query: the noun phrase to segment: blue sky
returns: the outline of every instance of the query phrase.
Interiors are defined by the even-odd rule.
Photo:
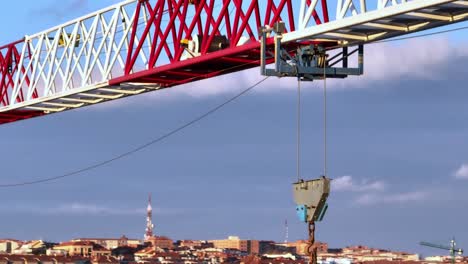
[[[123,235],[139,238],[143,237],[145,221],[144,210],[148,193],[153,193],[156,233],[174,238],[213,239],[236,235],[246,238],[284,240],[284,219],[290,223],[290,240],[306,238],[306,226],[296,220],[290,185],[295,179],[295,82],[275,79],[266,82],[249,94],[205,120],[157,145],[123,160],[67,180],[22,188],[0,190],[1,237],[60,240],[89,236],[112,237]],[[443,254],[417,246],[421,239],[445,244],[455,235],[462,247],[468,245],[467,207],[468,165],[468,111],[466,81],[468,70],[468,54],[465,30],[455,33],[411,41],[373,45],[366,50],[366,73],[364,77],[329,82],[329,173],[335,181],[326,220],[318,226],[318,238],[334,247],[356,244],[426,253]],[[2,126],[0,130],[1,182],[7,183],[58,175],[115,155],[156,137],[203,113],[259,79],[258,71],[254,70],[212,80],[55,115]],[[0,23],[1,41],[5,43],[110,4],[115,1],[50,1],[29,2],[9,1],[1,6],[8,11]],[[304,84],[303,133],[303,177],[318,177],[322,170],[322,105],[321,82]]]

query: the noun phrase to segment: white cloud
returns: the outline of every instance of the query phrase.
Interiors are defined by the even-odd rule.
[[[144,217],[146,214],[146,208],[126,208],[107,205],[103,205],[88,203],[73,202],[69,203],[65,203],[56,205],[36,205],[26,204],[4,205],[0,205],[0,212],[21,213],[40,215],[68,215],[91,216],[131,216]],[[168,216],[175,215],[179,215],[203,211],[208,211],[213,209],[211,208],[165,208],[153,207],[153,215],[163,215]]]
[[[351,176],[347,175],[334,179],[332,182],[332,191],[344,191],[358,193],[352,200],[354,204],[359,205],[395,204],[401,204],[413,202],[419,202],[424,201],[430,198],[433,192],[425,191],[394,192],[387,190],[387,186],[385,182],[381,181],[373,181],[365,180],[357,181]]]
[[[65,214],[88,215],[141,215],[145,213],[145,208],[128,209],[130,208],[119,208],[115,207],[92,204],[88,204],[75,202],[76,203],[63,204],[56,206],[42,208],[36,213],[53,214]]]
[[[332,81],[331,87],[338,89],[361,88],[371,88],[373,83],[383,81],[389,81],[403,79],[430,80],[438,80],[446,78],[448,67],[453,63],[452,59],[468,58],[468,50],[465,42],[456,42],[450,41],[446,35],[441,36],[426,37],[396,42],[373,44],[365,46],[364,71],[364,75],[357,77],[352,76],[344,80],[340,80]]]
[[[65,204],[54,207],[46,208],[44,213],[59,214],[76,214],[97,215],[140,215],[145,213],[145,209],[127,209],[111,207],[97,205],[93,204],[75,203]]]
[[[466,43],[453,43],[445,36],[437,36],[414,39],[398,42],[385,43],[368,45],[365,48],[365,72],[363,76],[349,78],[342,80],[330,79],[328,83],[328,89],[348,89],[353,88],[372,87],[372,82],[394,80],[403,78],[429,80],[445,78],[446,67],[452,63],[455,58],[468,58],[468,49]],[[180,86],[172,90],[173,94],[183,94],[195,97],[217,95],[217,94],[235,92],[255,83],[263,78],[257,68],[244,71]],[[277,92],[283,90],[295,90],[297,86],[296,78],[280,78],[272,77],[254,89],[260,92]],[[322,86],[322,81],[303,84],[305,91],[319,91]],[[312,87],[316,89],[308,89]]]
[[[396,42],[367,45],[365,49],[365,72],[363,76],[349,78],[342,80],[329,79],[327,89],[343,89],[371,87],[371,82],[393,80],[403,78],[430,80],[445,78],[443,69],[455,59],[468,57],[468,49],[466,43],[458,43],[454,44],[445,36],[435,36]],[[258,68],[252,69],[180,86],[171,91],[175,94],[183,94],[195,97],[208,96],[239,91],[255,83],[263,78],[260,74]],[[293,78],[280,78],[272,77],[254,89],[260,92],[277,92],[281,90],[295,90],[297,86],[297,80]],[[305,91],[319,91],[322,86],[322,81],[303,84]],[[316,89],[308,89],[312,87]]]
[[[332,191],[347,191],[360,192],[379,191],[383,191],[385,188],[385,183],[381,181],[376,181],[370,182],[366,180],[363,180],[359,182],[354,181],[352,176],[344,175],[346,176],[339,177],[333,180],[331,184],[332,184]]]
[[[56,215],[56,214],[61,215],[144,215],[146,211],[144,208],[123,208],[93,204],[75,202],[73,203],[69,203],[57,205],[51,205],[45,206],[37,205],[33,206],[28,204],[29,205],[16,204],[15,206],[1,207],[0,211],[7,211],[19,213],[31,213],[35,214]]]
[[[462,164],[458,170],[454,173],[455,178],[460,179],[468,179],[468,164]]]
[[[416,191],[412,192],[399,193],[387,194],[365,194],[358,197],[355,201],[356,204],[363,205],[388,204],[401,204],[411,202],[419,202],[424,201],[430,198],[430,193],[423,191]]]

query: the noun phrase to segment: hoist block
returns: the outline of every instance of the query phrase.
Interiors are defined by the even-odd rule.
[[[310,222],[321,221],[324,216],[328,207],[326,201],[330,192],[330,179],[325,177],[320,177],[322,178],[307,181],[301,180],[293,184],[294,199],[297,205],[296,212],[300,220],[306,222]]]

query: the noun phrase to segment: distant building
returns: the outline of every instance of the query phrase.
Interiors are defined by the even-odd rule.
[[[12,253],[14,249],[16,249],[20,247],[22,243],[21,241],[12,239],[1,239],[0,242],[0,252],[3,253]]]
[[[354,263],[359,262],[378,262],[385,261],[412,262],[416,262],[420,260],[420,256],[417,254],[411,254],[404,252],[398,252],[379,249],[370,248],[366,246],[353,246],[349,247],[346,247],[342,249],[330,249],[325,252],[319,252],[318,257],[323,263],[329,263],[326,261],[331,260],[337,263],[342,260],[346,262],[345,260],[350,260]]]
[[[55,249],[51,248],[53,249],[47,249],[46,251],[46,255],[49,256],[66,256],[68,255],[68,251],[63,249]]]
[[[71,241],[76,242],[90,242],[101,245],[102,246],[108,249],[113,249],[118,247],[127,246],[135,246],[135,247],[143,243],[141,242],[143,241],[136,239],[130,239],[125,236],[123,236],[119,238],[79,238],[71,240]]]
[[[291,254],[296,254],[296,247],[294,246],[289,245],[289,243],[277,243],[273,241],[259,241],[259,255],[263,255],[267,254],[271,255],[284,254],[290,253]]]
[[[91,256],[92,248],[93,250],[94,243],[87,241],[69,241],[71,242],[66,242],[58,244],[59,245],[54,246],[53,250],[61,250],[67,252],[68,257],[69,256],[78,256],[87,257]]]
[[[57,245],[52,248],[54,249],[47,251],[48,255],[58,255],[75,256],[90,257],[95,258],[106,257],[111,256],[112,250],[108,249],[100,244],[91,241],[85,240],[87,241],[75,241],[65,242]]]
[[[133,261],[135,260],[134,255],[137,252],[146,247],[144,245],[140,245],[137,247],[124,246],[113,249],[112,250],[111,255],[115,257],[121,261],[127,262],[129,261]]]
[[[366,246],[358,245],[356,246],[352,246],[343,248],[342,250],[343,254],[351,254],[355,253],[364,254],[371,254],[372,252],[372,250],[368,247]]]
[[[89,264],[121,264],[119,260],[113,257],[107,256],[101,256],[99,257],[95,257],[91,258],[91,263]],[[85,262],[84,264],[86,264]]]
[[[173,240],[167,237],[163,236],[153,236],[147,239],[147,241],[154,247],[160,248],[163,249],[171,249],[174,247],[173,244]]]
[[[91,253],[91,257],[99,258],[103,256],[110,256],[111,254],[111,250],[106,248],[99,244],[93,243],[93,247]]]
[[[241,240],[239,237],[235,236],[229,236],[228,239],[220,240],[211,240],[208,242],[212,243],[215,248],[228,249],[234,249],[251,254],[258,254],[260,250],[259,241],[257,240]]]
[[[46,254],[47,249],[49,249],[58,244],[55,243],[45,242],[41,240],[34,240],[32,241],[24,242],[17,248],[12,251],[12,253],[17,254],[29,254],[42,255]]]
[[[446,256],[428,256],[430,257],[425,257],[424,260],[430,262],[444,262],[446,260]]]
[[[161,252],[165,252],[164,251],[163,249],[151,246],[144,248],[134,253],[134,257],[137,262],[145,262],[145,261],[153,259],[157,253]]]
[[[177,242],[177,246],[181,247],[194,248],[206,248],[213,247],[213,244],[203,240],[178,240]]]
[[[290,247],[295,247],[297,255],[298,254],[304,256],[308,255],[307,248],[308,250],[309,242],[306,240],[299,240],[295,242],[291,242],[287,243],[287,246]],[[326,253],[328,250],[328,245],[327,243],[319,242],[315,242],[315,247],[317,247],[317,251],[319,254],[322,253]]]
[[[273,241],[259,241],[259,255],[267,254],[270,253],[275,252],[276,247],[275,246],[276,243]]]
[[[204,242],[205,241],[195,240],[178,240],[177,243],[179,247],[189,247],[187,248],[201,247]]]
[[[424,262],[427,263],[437,263],[437,262],[441,263],[445,262],[446,263],[451,263],[452,259],[452,257],[450,256],[429,256],[424,258]],[[455,262],[462,262],[466,263],[467,261],[467,259],[465,257],[461,256],[456,256],[455,258]]]
[[[307,263],[302,260],[298,260],[294,255],[290,254],[285,254],[283,255],[270,255],[267,257],[261,257],[252,255],[242,258],[241,257],[240,264],[302,264]]]
[[[174,263],[180,263],[191,264],[191,262],[189,262],[183,261],[181,255],[175,252],[159,252],[155,254],[154,259],[154,260],[158,261],[155,263],[169,263],[167,264]],[[192,262],[195,263],[197,262]]]
[[[66,257],[62,256],[52,256],[38,255],[40,256],[32,255],[18,255],[0,254],[0,264],[119,264],[118,260],[112,257],[107,257],[91,258],[86,258],[78,256],[70,256]]]
[[[328,258],[324,260],[318,260],[317,263],[320,264],[351,264],[353,263],[351,259],[345,258]]]

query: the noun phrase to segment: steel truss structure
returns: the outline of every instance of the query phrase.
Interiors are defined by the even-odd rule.
[[[280,40],[283,51],[293,55],[299,47],[316,43],[330,49],[358,45],[459,22],[468,19],[468,0],[337,0],[334,8],[324,0],[128,0],[0,47],[0,124],[63,111],[192,82],[259,66],[260,62],[262,28],[272,27],[278,22],[284,22],[284,31]],[[265,38],[266,54],[274,53],[274,32]],[[267,55],[266,63],[274,62],[274,57]]]

